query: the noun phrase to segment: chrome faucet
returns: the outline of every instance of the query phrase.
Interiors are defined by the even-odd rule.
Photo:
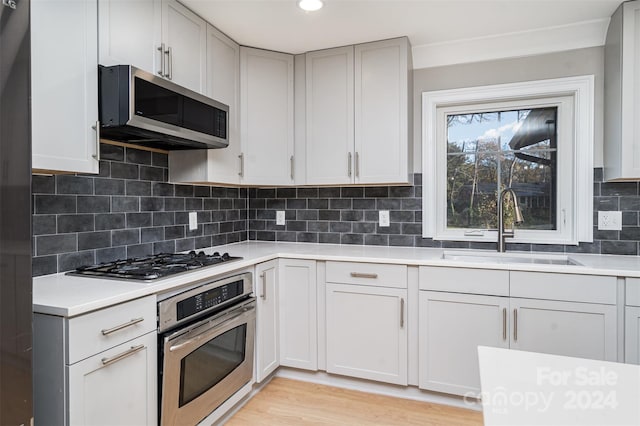
[[[498,198],[498,233],[497,252],[504,252],[506,248],[505,238],[514,238],[514,229],[516,224],[521,224],[524,220],[517,200],[517,196],[515,192],[512,188],[505,188],[500,194]],[[513,228],[509,230],[504,230],[504,212],[505,208],[504,203],[504,198],[507,193],[509,193],[513,202],[514,210],[514,221]]]

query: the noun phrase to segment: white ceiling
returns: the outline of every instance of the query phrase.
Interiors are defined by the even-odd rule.
[[[522,49],[521,54],[528,54],[527,44],[534,44],[536,36],[554,52],[563,42],[567,49],[602,44],[609,18],[622,0],[358,0],[325,0],[325,7],[319,11],[307,13],[298,8],[295,0],[180,0],[186,5],[240,44],[289,53],[297,53],[407,35],[413,45],[415,67],[439,65],[438,60],[444,63],[457,61],[451,58],[431,59],[416,58],[416,54],[421,52],[434,55],[434,48],[442,50],[445,45],[449,56],[449,51],[463,45],[472,53],[478,48],[474,45],[490,46],[493,41],[498,49],[507,37],[511,39],[511,51],[519,45]],[[534,53],[546,49],[542,45],[533,49]]]

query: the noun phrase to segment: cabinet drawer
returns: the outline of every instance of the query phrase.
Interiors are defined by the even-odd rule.
[[[509,296],[509,271],[503,270],[438,267],[423,266],[419,268],[419,282],[420,290],[443,291],[450,292],[489,295],[504,296]]]
[[[616,277],[572,274],[565,274],[534,272],[510,271],[510,295],[514,297],[544,299],[575,302],[610,304],[616,304],[617,294]]]
[[[156,296],[150,296],[106,308],[87,314],[72,318],[68,320],[67,336],[69,345],[66,363],[71,364],[157,329],[156,318]]]
[[[347,262],[326,262],[326,282],[350,284],[365,285],[398,288],[407,288],[407,265],[399,265]]]
[[[626,305],[633,306],[640,306],[640,279],[636,278],[626,278]]]

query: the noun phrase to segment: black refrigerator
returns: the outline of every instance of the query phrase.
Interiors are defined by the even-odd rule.
[[[30,113],[30,33],[29,24],[30,0],[2,0],[0,7],[0,425],[29,425],[32,420],[32,286],[31,263],[31,136]]]

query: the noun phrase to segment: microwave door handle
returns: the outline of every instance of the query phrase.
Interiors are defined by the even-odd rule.
[[[195,335],[188,333],[177,340],[177,342],[169,347],[169,351],[173,352],[196,343],[204,338],[216,333],[221,328],[238,319],[248,315],[250,311],[254,310],[256,306],[249,306],[245,307],[239,308],[230,313],[230,317],[226,318],[221,322]]]

